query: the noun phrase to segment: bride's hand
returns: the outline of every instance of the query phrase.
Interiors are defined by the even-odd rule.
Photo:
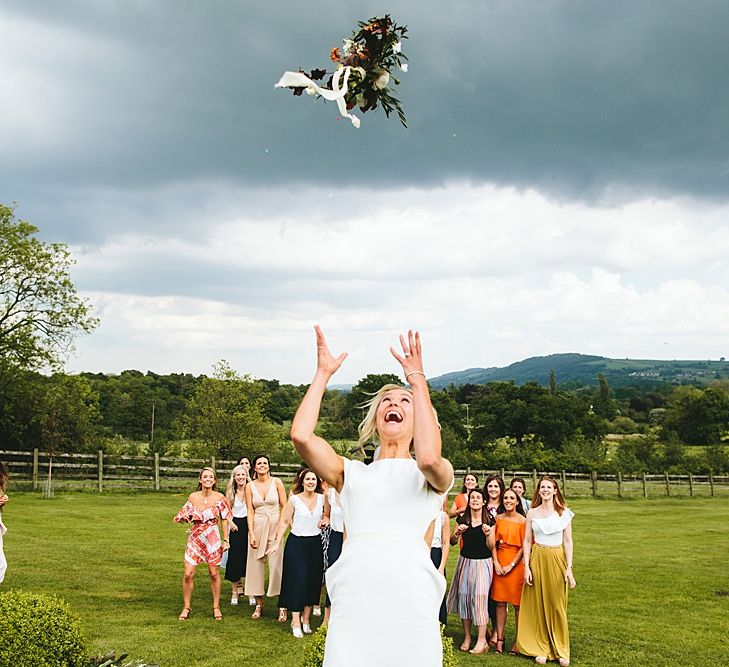
[[[321,372],[330,378],[340,367],[347,356],[347,353],[342,353],[336,358],[331,354],[321,329],[317,324],[315,327],[317,347],[317,373]]]
[[[400,356],[392,346],[390,349],[391,353],[402,366],[406,381],[411,373],[425,378],[425,374],[423,370],[422,351],[420,336],[419,332],[410,330],[409,329],[407,341],[401,334],[399,337],[404,356]]]

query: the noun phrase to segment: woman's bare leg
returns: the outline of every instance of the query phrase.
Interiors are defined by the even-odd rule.
[[[464,640],[460,648],[463,651],[468,651],[470,647],[471,637],[471,629],[472,623],[471,619],[462,618],[462,622],[464,631]]]

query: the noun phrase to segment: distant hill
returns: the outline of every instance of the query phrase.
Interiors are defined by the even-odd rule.
[[[667,382],[676,384],[687,383],[705,383],[715,379],[729,378],[729,363],[723,359],[719,361],[701,360],[643,360],[617,359],[574,353],[564,353],[525,359],[505,367],[474,368],[448,373],[428,380],[433,388],[444,388],[450,385],[477,384],[499,381],[511,381],[521,384],[532,381],[546,386],[549,382],[550,370],[554,370],[558,384],[596,385],[598,373],[604,373],[611,386]]]

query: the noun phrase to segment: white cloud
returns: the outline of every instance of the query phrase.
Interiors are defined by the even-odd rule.
[[[729,326],[729,293],[718,277],[728,272],[729,238],[725,224],[727,209],[678,200],[644,201],[608,210],[556,203],[532,192],[454,184],[435,190],[408,189],[383,196],[373,191],[338,191],[340,209],[330,206],[311,215],[324,191],[285,191],[272,201],[271,214],[248,216],[210,200],[197,222],[207,234],[166,238],[126,232],[80,254],[76,275],[78,283],[98,305],[103,324],[99,332],[81,343],[73,368],[112,370],[138,366],[160,371],[206,372],[216,359],[225,357],[245,373],[306,383],[313,368],[311,326],[318,321],[329,333],[336,349],[347,349],[351,355],[338,381],[355,381],[367,373],[398,369],[386,350],[409,325],[424,330],[429,373],[438,374],[471,366],[504,365],[528,356],[573,351],[619,357],[707,358],[724,355]],[[292,215],[291,202],[299,200],[303,214]]]

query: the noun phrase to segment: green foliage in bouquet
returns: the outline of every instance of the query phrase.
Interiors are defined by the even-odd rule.
[[[159,665],[137,660],[125,661],[128,656],[128,654],[117,655],[115,651],[112,651],[102,655],[92,656],[89,662],[89,667],[159,667]]]
[[[52,596],[11,590],[0,595],[0,667],[16,667],[32,665],[36,667],[86,667],[88,659],[85,640],[80,623],[65,602]]]
[[[324,654],[327,626],[322,626],[315,631],[307,643],[304,652],[304,659],[301,667],[322,667],[324,658]],[[441,626],[441,636],[443,648],[443,656],[442,663],[443,667],[457,667],[458,663],[454,647],[453,639],[445,635],[443,626]]]
[[[342,47],[331,48],[329,59],[339,67],[352,67],[345,97],[347,109],[359,108],[362,113],[382,107],[388,118],[392,112],[396,112],[403,126],[407,127],[406,117],[400,101],[391,93],[390,84],[399,85],[401,81],[392,74],[397,69],[407,71],[407,58],[402,51],[402,41],[407,39],[407,26],[398,26],[388,15],[358,22],[359,29],[353,32],[351,38],[342,40]],[[331,74],[327,85],[331,87],[333,74],[323,69],[314,69],[306,75],[313,81],[323,80],[326,75]],[[301,95],[306,88],[293,87],[294,95]]]

